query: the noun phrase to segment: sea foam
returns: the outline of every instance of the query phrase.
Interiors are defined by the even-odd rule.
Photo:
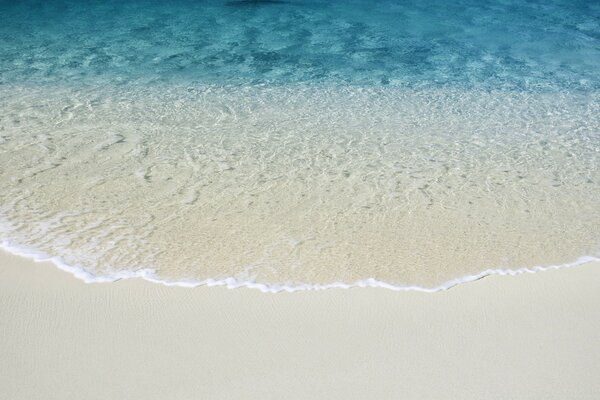
[[[65,264],[60,257],[53,257],[26,247],[14,245],[7,242],[1,242],[0,248],[8,253],[31,259],[36,262],[50,262],[60,269],[71,274],[76,278],[88,284],[114,282],[125,279],[139,278],[150,282],[171,286],[190,288],[202,286],[221,286],[230,289],[246,288],[257,289],[265,293],[294,292],[312,290],[363,288],[371,287],[387,289],[397,291],[414,291],[432,293],[450,289],[458,285],[478,280],[491,275],[515,276],[527,273],[533,273],[581,266],[590,263],[600,261],[600,257],[584,256],[579,258],[573,262],[560,265],[527,267],[515,269],[488,269],[474,275],[465,276],[453,279],[435,287],[406,286],[392,284],[371,278],[349,283],[339,282],[334,282],[326,284],[319,284],[301,283],[292,285],[280,284],[267,284],[250,281],[242,281],[232,277],[221,279],[208,279],[201,281],[184,280],[180,281],[163,280],[159,278],[153,270],[143,269],[134,272],[126,271],[121,271],[105,276],[97,276],[80,267],[75,267]]]

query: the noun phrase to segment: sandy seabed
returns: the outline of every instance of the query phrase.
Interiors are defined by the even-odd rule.
[[[438,287],[456,278],[475,275],[486,269],[515,269],[571,263],[583,255],[598,256],[600,217],[600,92],[535,93],[454,88],[416,89],[303,84],[254,86],[108,85],[99,87],[14,85],[0,89],[0,115],[6,115],[0,128],[0,247],[29,249],[61,258],[63,264],[84,269],[102,279],[126,271],[152,270],[157,278],[174,283],[233,278],[270,286],[359,282],[371,278],[398,286]]]
[[[199,288],[192,289],[163,286],[135,279],[103,284],[85,284],[48,263],[38,263],[0,252],[0,398],[11,399],[281,399],[400,399],[595,399],[600,391],[600,310],[600,263],[592,263],[580,267],[516,276],[494,276],[438,293],[396,292],[384,289],[338,289],[270,294],[251,289]]]

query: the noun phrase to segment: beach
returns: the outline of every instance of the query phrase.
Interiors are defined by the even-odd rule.
[[[24,0],[0,2],[0,357],[0,400],[375,399],[600,399],[600,161],[600,2],[493,0],[368,1],[258,0],[137,0],[127,1]]]
[[[600,391],[600,382],[597,378],[600,365],[599,263],[518,276],[493,276],[435,293],[403,292],[373,288],[337,289],[272,294],[252,289],[228,289],[221,287],[180,288],[131,279],[110,283],[85,284],[47,262],[36,262],[6,253],[0,253],[0,397],[8,399],[198,399],[277,399],[281,398],[376,399],[408,398],[423,399],[594,399]]]

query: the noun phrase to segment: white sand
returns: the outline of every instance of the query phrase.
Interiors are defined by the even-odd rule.
[[[252,289],[198,288],[170,288],[138,280],[86,285],[47,263],[36,263],[3,253],[0,257],[0,399],[448,399],[597,399],[600,391],[600,264],[514,277],[492,277],[434,294],[373,289],[331,290],[312,292],[265,294]]]

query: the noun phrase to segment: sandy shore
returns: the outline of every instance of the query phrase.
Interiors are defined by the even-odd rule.
[[[37,263],[0,252],[0,398],[13,399],[364,399],[510,399],[593,399],[600,393],[600,264],[514,277],[496,276],[434,294],[373,289],[330,290],[313,292],[266,294],[252,289],[198,288],[171,288],[138,280],[87,285],[47,263]]]

